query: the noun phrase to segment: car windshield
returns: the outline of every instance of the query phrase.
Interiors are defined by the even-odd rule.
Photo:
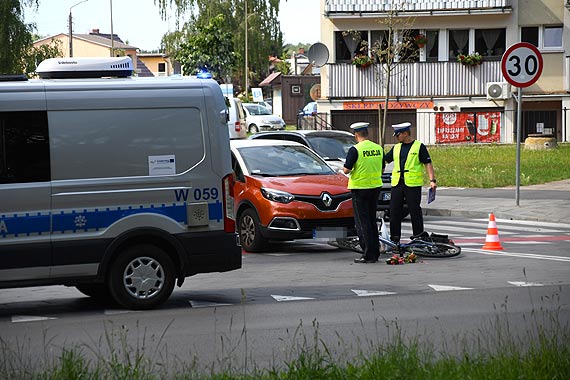
[[[238,149],[245,163],[247,169],[252,175],[269,176],[317,175],[325,175],[334,174],[334,172],[325,162],[304,146],[276,145],[271,146],[263,145],[265,146],[244,147]]]
[[[244,106],[251,115],[271,115],[271,112],[265,107],[258,105],[244,105]]]
[[[357,143],[353,136],[316,136],[306,135],[307,139],[312,147],[320,156],[326,160],[345,160],[348,152],[351,147]]]

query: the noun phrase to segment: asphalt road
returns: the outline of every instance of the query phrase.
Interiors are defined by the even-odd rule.
[[[129,344],[133,353],[139,347],[155,360],[181,360],[188,363],[194,357],[202,364],[269,367],[283,364],[302,349],[313,345],[315,337],[336,357],[345,359],[389,341],[395,334],[418,339],[437,350],[442,347],[455,353],[465,349],[492,349],[511,339],[519,345],[527,343],[530,335],[540,328],[560,328],[555,324],[569,324],[570,317],[570,225],[517,221],[499,221],[498,226],[504,251],[481,251],[487,230],[487,220],[427,216],[425,221],[427,230],[440,233],[446,231],[463,246],[463,252],[459,257],[448,259],[423,259],[419,263],[393,266],[383,264],[353,264],[357,254],[320,243],[298,242],[277,244],[266,254],[244,254],[243,269],[233,272],[196,276],[188,279],[159,310],[132,312],[94,303],[72,288],[48,287],[0,290],[0,338],[14,347],[30,346],[23,351],[37,358],[58,353],[64,347],[83,345],[89,355],[109,352],[109,339],[116,348]],[[405,222],[404,231],[411,227]]]

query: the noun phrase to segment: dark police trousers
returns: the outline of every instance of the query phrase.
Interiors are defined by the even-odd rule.
[[[404,179],[401,177],[397,186],[392,187],[391,191],[390,214],[390,230],[391,240],[399,243],[401,235],[401,226],[404,203],[407,203],[412,225],[413,235],[420,235],[424,230],[422,210],[420,206],[421,200],[421,186],[409,187],[404,184]]]
[[[361,248],[363,249],[363,256],[365,260],[374,261],[378,260],[379,254],[379,250],[378,229],[376,221],[376,212],[378,199],[381,187],[369,189],[353,189],[351,190],[354,213],[355,222]]]

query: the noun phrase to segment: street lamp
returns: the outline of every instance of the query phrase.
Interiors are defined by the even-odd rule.
[[[72,16],[72,8],[78,5],[87,1],[89,0],[83,0],[71,6],[69,12],[69,21],[68,19],[69,27],[69,57],[73,57],[73,53],[72,36],[72,21],[73,23]]]

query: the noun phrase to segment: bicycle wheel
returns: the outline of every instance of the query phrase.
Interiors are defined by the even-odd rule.
[[[461,253],[461,247],[444,243],[433,242],[435,243],[428,243],[424,244],[412,245],[410,247],[413,253],[419,256],[425,257],[442,258],[447,258],[456,256]]]

